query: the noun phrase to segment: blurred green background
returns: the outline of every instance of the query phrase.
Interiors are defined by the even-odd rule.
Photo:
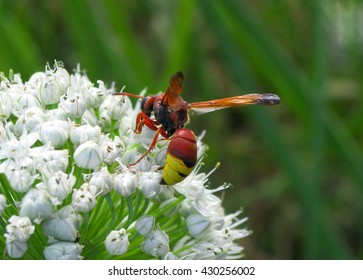
[[[70,72],[79,62],[94,83],[98,78],[110,84],[115,80],[118,90],[125,84],[128,92],[138,93],[147,85],[150,95],[166,89],[170,75],[181,69],[185,75],[183,98],[188,101],[200,101],[253,92],[275,92],[283,99],[280,106],[239,108],[220,111],[201,116],[193,116],[189,127],[197,133],[208,131],[203,141],[209,145],[204,171],[208,172],[219,160],[222,165],[210,178],[212,188],[229,181],[234,186],[224,194],[224,205],[229,213],[242,207],[249,220],[247,225],[254,233],[242,241],[247,259],[363,259],[363,162],[362,139],[363,104],[362,85],[363,63],[363,1],[311,0],[239,0],[126,1],[107,0],[103,1],[81,0],[46,1],[0,0],[0,71],[8,73],[9,69],[22,73],[23,80],[27,80],[33,72],[44,70],[45,63],[62,60]]]

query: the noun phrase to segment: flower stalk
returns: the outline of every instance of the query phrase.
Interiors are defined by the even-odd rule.
[[[206,149],[201,140],[204,134],[198,138],[198,150],[199,164],[184,181],[172,186],[161,185],[161,168],[165,163],[167,140],[159,141],[151,153],[136,165],[129,167],[149,148],[154,132],[145,127],[141,134],[134,133],[133,124],[140,106],[139,101],[134,108],[128,96],[112,96],[116,89],[108,88],[101,80],[94,84],[79,69],[71,75],[60,62],[55,62],[54,67],[46,66],[45,71],[33,74],[29,80],[23,82],[19,74],[13,74],[8,78],[0,73],[0,254],[6,259],[202,259],[241,258],[243,248],[237,243],[239,239],[249,234],[248,230],[238,228],[244,220],[238,218],[239,213],[225,215],[221,200],[215,193],[225,190],[229,186],[222,186],[213,190],[208,188],[208,174],[200,173],[202,155]]]

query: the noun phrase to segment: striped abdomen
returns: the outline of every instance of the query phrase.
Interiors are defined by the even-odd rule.
[[[171,139],[168,147],[165,165],[162,176],[162,182],[168,185],[172,185],[182,181],[186,177],[190,174],[194,167],[196,163],[197,159],[197,150],[196,137],[192,131],[184,128],[181,128],[176,130]]]

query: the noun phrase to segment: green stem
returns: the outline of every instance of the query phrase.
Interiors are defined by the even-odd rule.
[[[171,209],[175,208],[178,205],[186,198],[184,196],[180,196],[180,197],[176,199],[172,202],[163,208],[162,209],[158,208],[155,212],[156,213],[150,213],[150,215],[152,215],[156,218],[160,216],[165,213]]]
[[[102,242],[111,231],[114,228],[116,219],[116,213],[114,204],[110,195],[111,194],[106,194],[104,197],[106,200],[108,204],[110,210],[110,214],[111,216],[107,227],[105,227],[105,221],[104,223],[103,219],[97,219],[97,221],[103,221],[103,225],[99,226],[96,226],[96,229],[100,229],[100,231],[102,227],[103,229],[102,231],[97,233],[95,239],[94,237],[91,241],[95,243],[97,243]]]
[[[83,219],[83,226],[82,235],[80,241],[81,245],[87,237],[89,229],[89,214],[88,212],[84,214]]]
[[[134,219],[134,210],[131,196],[125,198],[127,203],[128,209],[128,218],[126,223],[124,227],[126,230],[133,221]]]

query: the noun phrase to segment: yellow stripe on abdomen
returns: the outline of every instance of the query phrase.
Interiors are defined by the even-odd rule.
[[[170,154],[167,154],[165,165],[162,176],[164,181],[167,185],[172,185],[181,182],[186,177],[190,174],[193,169],[193,166],[192,168],[188,168],[181,159],[179,159],[175,157]]]

